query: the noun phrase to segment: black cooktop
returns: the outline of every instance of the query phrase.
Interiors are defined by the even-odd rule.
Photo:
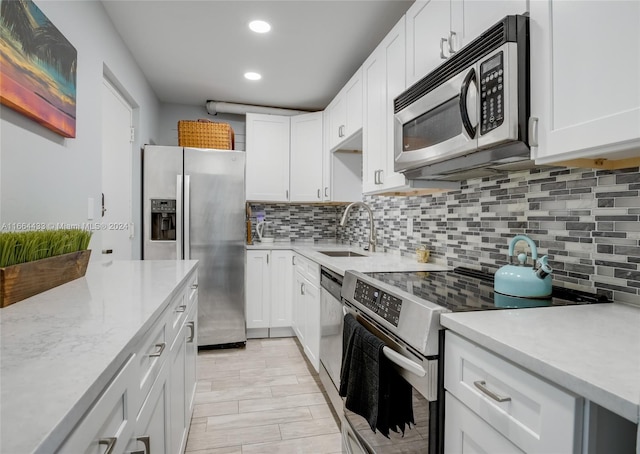
[[[606,297],[590,293],[553,286],[553,295],[549,298],[543,299],[523,298],[503,295],[493,291],[493,274],[486,273],[462,267],[458,267],[451,271],[435,271],[427,272],[423,271],[407,272],[374,272],[364,273],[368,276],[409,293],[418,298],[443,306],[454,312],[495,309],[559,306],[582,304],[605,303],[610,302]]]

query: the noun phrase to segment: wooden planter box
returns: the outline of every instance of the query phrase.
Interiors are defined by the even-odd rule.
[[[22,300],[81,277],[85,275],[90,256],[92,250],[86,250],[61,255],[39,260],[6,267],[0,269],[0,308],[5,307]]]

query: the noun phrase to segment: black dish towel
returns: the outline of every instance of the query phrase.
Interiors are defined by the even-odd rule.
[[[404,432],[405,426],[414,423],[412,404],[412,387],[397,373],[383,353],[384,342],[364,328],[350,313],[344,316],[343,345],[343,356],[339,394],[345,398],[345,407],[366,419],[373,432],[379,430],[384,436],[389,437],[389,430]]]

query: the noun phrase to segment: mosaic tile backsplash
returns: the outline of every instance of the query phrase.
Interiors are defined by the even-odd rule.
[[[525,234],[535,242],[539,256],[548,255],[553,271],[554,285],[604,294],[616,301],[640,305],[640,170],[636,168],[611,171],[559,168],[515,172],[508,175],[465,181],[460,190],[434,195],[405,197],[365,196],[364,200],[374,211],[378,249],[414,256],[417,247],[424,244],[431,252],[430,261],[451,266],[465,266],[493,273],[508,261],[508,246],[514,235]],[[345,228],[337,226],[344,207],[321,206],[265,205],[264,210],[273,210],[273,218],[282,218],[281,233],[292,238],[335,239],[364,246],[368,237],[368,219],[364,210],[353,211]],[[526,243],[519,242],[515,251],[526,250]]]

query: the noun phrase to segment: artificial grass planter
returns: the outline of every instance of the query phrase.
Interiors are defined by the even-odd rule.
[[[76,229],[54,230],[0,233],[0,307],[4,307],[27,298],[85,275],[91,251],[87,249],[91,236],[90,231]]]

